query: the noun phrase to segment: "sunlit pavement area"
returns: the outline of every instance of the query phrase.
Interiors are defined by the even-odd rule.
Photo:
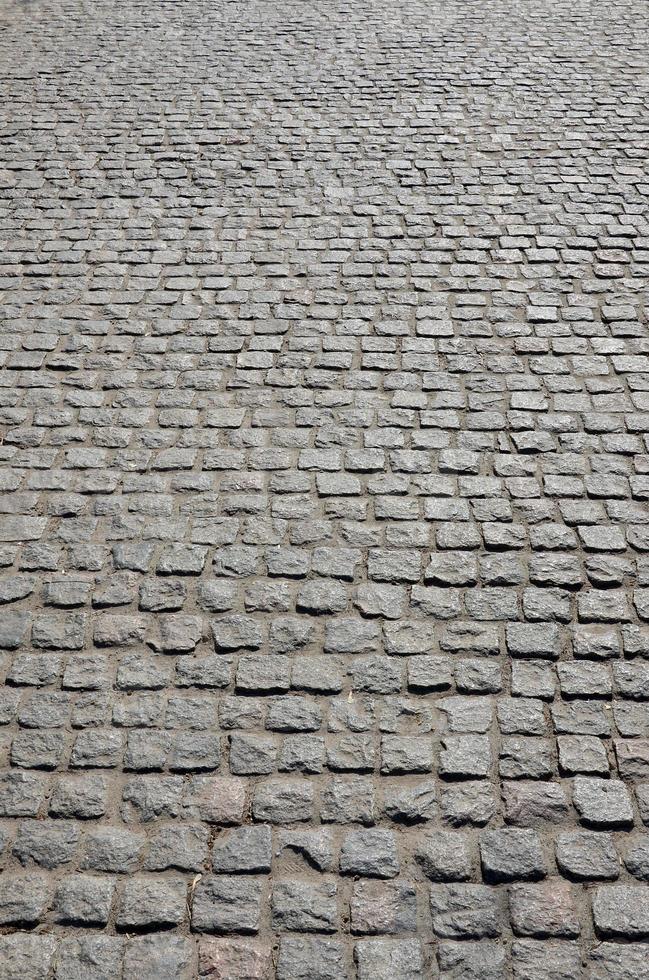
[[[649,39],[645,2],[570,0],[250,0],[0,0],[0,681],[0,980],[648,980],[649,970],[649,341],[646,314],[649,273]]]

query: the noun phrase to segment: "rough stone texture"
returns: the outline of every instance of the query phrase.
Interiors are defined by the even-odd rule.
[[[0,0],[0,962],[0,980],[635,980],[649,975],[649,877],[649,264],[646,5],[637,0],[483,0],[212,2],[208,0]]]

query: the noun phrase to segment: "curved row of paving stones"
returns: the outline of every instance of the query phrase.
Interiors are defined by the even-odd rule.
[[[649,979],[649,402],[646,9],[639,1],[615,0],[600,9],[580,0],[404,0],[292,2],[0,0],[0,301],[0,603],[0,980],[589,980]]]

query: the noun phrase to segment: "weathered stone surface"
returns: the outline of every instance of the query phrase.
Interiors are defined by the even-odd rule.
[[[121,973],[124,948],[124,940],[118,937],[104,936],[83,936],[67,938],[61,941],[56,962],[55,976],[56,980],[86,980],[91,977],[95,980],[112,980]]]
[[[580,925],[574,898],[574,889],[567,883],[557,879],[550,879],[540,884],[532,885],[512,885],[509,895],[510,917],[514,934],[520,936],[574,938],[580,934]]]
[[[337,885],[331,880],[318,880],[314,882],[288,879],[275,880],[273,885],[271,903],[272,922],[274,930],[278,932],[290,931],[307,933],[316,932],[335,932],[339,927],[339,919],[337,897]]]
[[[32,926],[39,922],[50,902],[50,885],[42,874],[35,875],[15,874],[4,874],[0,880],[0,923],[4,926],[12,926],[16,928],[23,926]]]
[[[482,835],[480,845],[482,868],[486,880],[493,882],[524,880],[536,880],[544,877],[546,873],[546,862],[542,849],[539,835],[531,830],[511,828],[486,832]]]
[[[343,841],[341,846],[340,869],[342,873],[358,875],[370,877],[391,878],[399,873],[399,860],[395,837],[392,832],[383,830],[359,830],[348,834]]]
[[[63,821],[23,821],[19,826],[12,852],[24,866],[32,862],[48,870],[70,863],[76,855],[80,839],[80,830],[76,824]]]
[[[187,889],[184,879],[178,877],[170,878],[142,877],[134,876],[127,881],[119,901],[115,920],[118,928],[129,930],[146,927],[176,926],[181,924],[186,914]]]
[[[84,925],[105,926],[109,918],[115,882],[111,877],[103,878],[84,874],[67,876],[60,881],[56,890],[54,905],[57,920],[64,923]]]
[[[426,877],[434,881],[467,881],[472,879],[477,861],[477,855],[470,842],[463,833],[451,831],[440,831],[426,834],[415,845],[414,856]]]
[[[202,939],[199,945],[198,958],[198,974],[202,980],[267,980],[271,976],[272,962],[270,949],[262,943],[253,943],[245,939]]]
[[[645,888],[639,886],[617,885],[606,885],[598,888],[593,899],[593,916],[596,932],[601,937],[634,940],[649,937],[649,897]]]
[[[313,978],[320,980],[337,980],[348,975],[344,944],[338,940],[328,938],[294,937],[281,937],[276,975],[277,980],[309,980]]]
[[[425,975],[422,947],[418,940],[381,940],[361,940],[355,944],[354,956],[357,967],[358,980],[423,980]]]
[[[236,932],[253,933],[258,932],[260,921],[261,886],[259,880],[237,877],[204,876],[196,885],[193,896],[192,909],[192,929],[199,932],[212,932],[221,933]]]
[[[623,980],[643,976],[649,936],[644,891],[649,881],[649,259],[645,12],[639,0],[606,3],[390,0],[250,3],[0,0],[0,871],[0,980],[435,980]]]
[[[633,822],[633,813],[630,795],[625,785],[620,780],[608,780],[579,777],[574,780],[573,801],[582,822],[587,825],[599,828],[615,827],[629,827]]]
[[[504,892],[491,891],[485,885],[465,884],[451,884],[447,885],[432,885],[430,891],[430,900],[433,928],[436,935],[442,938],[457,939],[469,939],[492,938],[500,935],[503,927]]]
[[[271,868],[272,852],[272,835],[269,827],[242,827],[230,831],[220,837],[216,840],[212,849],[212,867],[215,872],[232,874],[237,873],[254,873],[269,872]]]
[[[160,934],[127,939],[123,964],[123,980],[135,980],[139,977],[143,980],[173,980],[188,980],[195,975],[193,965],[194,957],[191,940],[180,936]]]
[[[592,980],[645,980],[649,975],[649,946],[641,943],[627,945],[623,944],[603,942],[594,946],[590,955],[588,967]]]
[[[583,971],[581,953],[578,943],[567,941],[546,941],[527,939],[514,940],[512,947],[512,955],[513,977],[517,980],[585,980],[589,975]]]
[[[393,883],[359,882],[354,885],[350,906],[352,932],[362,934],[397,934],[417,931],[417,893],[413,884],[406,882]]]
[[[616,879],[620,872],[620,860],[611,834],[582,831],[561,834],[556,840],[556,860],[560,871],[569,878],[582,881]]]
[[[481,941],[472,943],[440,942],[438,949],[438,958],[441,977],[460,977],[464,980],[501,980],[506,970],[506,950],[496,942]]]
[[[57,939],[52,936],[44,936],[22,933],[0,936],[0,958],[3,980],[23,980],[28,977],[32,980],[47,980],[57,949]]]

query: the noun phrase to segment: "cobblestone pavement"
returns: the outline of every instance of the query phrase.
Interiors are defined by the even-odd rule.
[[[0,669],[0,980],[647,980],[649,973],[649,423],[648,23],[646,2],[562,0],[249,0],[0,0],[1,480]]]

